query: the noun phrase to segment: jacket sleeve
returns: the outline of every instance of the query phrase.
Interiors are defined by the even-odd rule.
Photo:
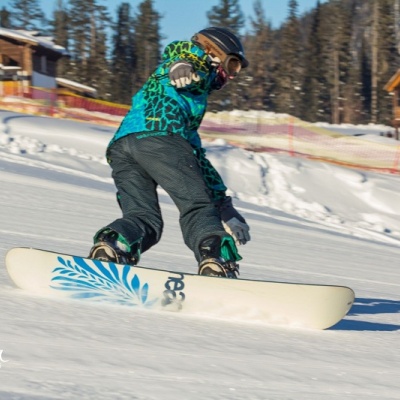
[[[210,191],[214,202],[217,202],[222,199],[226,198],[226,192],[227,188],[224,183],[222,178],[215,168],[213,166],[206,156],[206,150],[201,147],[201,142],[197,132],[193,136],[193,131],[191,144],[194,149],[194,153],[199,161],[199,163],[203,176],[206,185]],[[193,140],[197,135],[197,140],[193,142]]]
[[[164,51],[163,58],[165,62],[164,65],[165,70],[162,72],[168,73],[170,66],[178,61],[185,61],[191,63],[196,73],[203,77],[209,74],[210,72],[209,66],[207,62],[208,57],[201,49],[192,42],[186,41],[176,41],[169,44]]]

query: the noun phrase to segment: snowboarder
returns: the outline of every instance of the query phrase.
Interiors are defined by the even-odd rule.
[[[107,148],[107,160],[112,169],[112,174],[117,190],[117,197],[123,216],[96,232],[89,257],[104,260],[134,265],[138,263],[141,255],[160,240],[163,228],[163,222],[156,189],[159,184],[170,196],[180,212],[180,225],[185,243],[192,250],[199,265],[198,274],[230,277],[236,278],[238,270],[237,262],[241,259],[235,244],[244,244],[250,240],[249,227],[244,219],[233,206],[231,197],[226,195],[227,189],[218,173],[207,159],[197,131],[205,113],[209,94],[223,87],[249,64],[245,56],[242,44],[236,35],[224,28],[210,27],[197,32],[190,41],[175,41],[169,44],[164,51],[162,61],[143,86],[133,97],[131,107]]]

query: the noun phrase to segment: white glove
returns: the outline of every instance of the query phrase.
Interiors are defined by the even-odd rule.
[[[250,228],[247,224],[245,220],[238,212],[233,206],[231,197],[228,196],[217,204],[220,212],[221,218],[224,228],[234,239],[237,245],[245,244],[250,240],[250,236],[249,232]]]
[[[249,227],[246,223],[241,222],[236,218],[234,217],[226,222],[222,221],[225,231],[228,233],[234,238],[236,245],[240,245],[245,244],[250,240]]]
[[[213,66],[214,68],[218,67],[221,63],[221,59],[218,57],[213,57],[210,55],[208,55],[209,61],[212,67]]]
[[[193,66],[191,63],[183,61],[177,61],[170,67],[169,76],[171,84],[172,85],[178,88],[183,88],[192,83],[192,81],[199,82],[200,78],[194,71]]]

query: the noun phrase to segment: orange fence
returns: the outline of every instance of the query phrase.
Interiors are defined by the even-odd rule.
[[[23,96],[24,90],[24,83],[21,81],[0,81],[0,98],[10,96]]]
[[[253,151],[263,151],[284,153],[298,157],[305,157],[352,167],[396,174],[400,174],[400,142],[388,139],[384,141],[367,139],[362,136],[347,135],[321,128],[284,114],[262,113],[224,113],[207,113],[200,128],[200,134],[205,139],[222,138],[231,143]],[[47,90],[42,88],[22,87],[20,82],[0,82],[0,107],[31,114],[52,116],[109,125],[117,127],[128,110],[130,106],[82,97],[65,90]]]
[[[131,107],[127,105],[117,104],[96,99],[79,96],[67,90],[59,89],[47,89],[35,87],[22,86],[22,82],[0,82],[0,105],[5,108],[37,115],[43,115],[80,120],[81,121],[118,126],[122,118]]]

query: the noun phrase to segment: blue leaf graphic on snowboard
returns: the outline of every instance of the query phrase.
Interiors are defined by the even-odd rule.
[[[58,257],[59,265],[53,271],[52,284],[52,288],[71,292],[71,298],[102,300],[113,303],[133,306],[140,305],[151,307],[158,299],[152,300],[148,300],[149,285],[145,283],[142,285],[137,274],[132,274],[132,267],[127,265],[119,268],[113,263],[109,263],[96,260],[90,260],[79,257],[73,257],[72,260]]]

